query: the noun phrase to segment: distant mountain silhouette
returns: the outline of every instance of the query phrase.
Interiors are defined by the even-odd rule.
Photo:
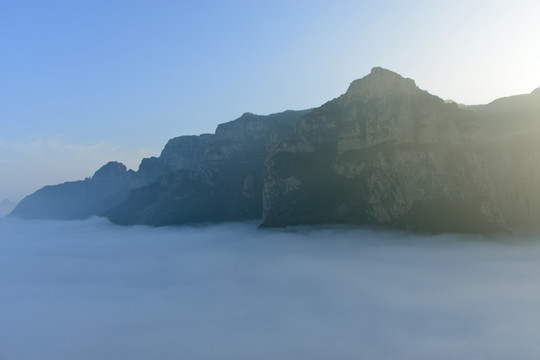
[[[30,219],[83,219],[95,215],[99,215],[111,207],[125,200],[131,190],[146,184],[157,177],[162,171],[163,167],[157,166],[156,170],[151,167],[147,170],[153,159],[146,159],[142,162],[138,172],[126,169],[125,165],[117,162],[109,162],[101,168],[90,178],[84,180],[64,183],[52,186],[46,186],[26,197],[20,202],[10,215]]]
[[[128,171],[119,163],[108,163],[89,180],[46,187],[24,199],[11,214],[28,218],[80,218],[93,215],[105,215],[115,223],[161,225],[258,219],[267,227],[307,224],[364,224],[432,232],[466,232],[485,233],[522,227],[537,228],[540,215],[540,148],[537,144],[540,133],[540,88],[530,94],[498,99],[486,105],[468,106],[445,101],[418,88],[414,81],[382,68],[375,68],[366,77],[352,82],[345,94],[313,110],[286,112],[264,116],[247,113],[238,119],[218,126],[215,134],[177,137],[169,141],[158,158],[144,159],[137,172]]]

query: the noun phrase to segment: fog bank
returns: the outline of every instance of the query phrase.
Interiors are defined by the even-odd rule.
[[[57,360],[114,359],[424,359],[539,359],[540,349],[537,339],[540,332],[540,242],[531,237],[485,237],[456,235],[425,236],[366,229],[327,228],[297,228],[290,230],[258,230],[255,223],[169,228],[117,227],[100,218],[68,222],[7,220],[0,218],[0,360],[53,359]]]

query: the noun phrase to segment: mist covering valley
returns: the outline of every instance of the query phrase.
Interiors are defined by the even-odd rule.
[[[255,223],[230,223],[197,227],[120,227],[100,218],[77,221],[43,221],[6,218],[0,221],[0,359],[67,359],[295,359],[537,359],[540,355],[537,337],[540,327],[540,314],[537,310],[540,299],[540,245],[533,235],[419,235],[365,228],[327,227],[296,227],[278,230],[260,230]]]
[[[540,1],[211,1],[0,1],[0,360],[540,360],[540,351],[540,20]]]

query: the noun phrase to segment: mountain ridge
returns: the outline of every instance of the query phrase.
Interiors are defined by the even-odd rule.
[[[176,137],[168,141],[159,158],[143,159],[137,172],[125,172],[140,180],[100,214],[117,223],[160,225],[257,219],[266,227],[327,223],[384,226],[417,231],[490,233],[520,227],[536,227],[536,219],[540,214],[540,169],[540,154],[535,140],[540,131],[540,87],[529,94],[499,99],[485,105],[467,107],[448,102],[419,88],[413,80],[376,66],[364,77],[351,82],[345,93],[312,110],[290,111],[263,116],[247,113],[235,120],[218,125],[214,134]],[[108,165],[113,174],[123,174],[126,170],[117,164]],[[148,169],[142,182],[141,169]]]

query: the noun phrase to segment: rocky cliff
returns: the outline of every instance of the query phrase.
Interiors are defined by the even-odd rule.
[[[214,135],[206,137],[207,142],[203,151],[198,148],[201,138],[182,137],[177,139],[189,144],[178,149],[177,157],[191,159],[195,156],[199,157],[197,162],[182,161],[185,166],[172,169],[152,183],[133,191],[125,201],[105,213],[108,218],[119,224],[135,224],[168,225],[172,224],[260,219],[262,211],[263,166],[267,151],[267,142],[273,137],[278,137],[291,132],[300,118],[310,111],[288,111],[281,113],[263,116],[246,113],[236,120],[219,125]],[[171,139],[161,156],[171,144]]]
[[[98,170],[91,178],[45,187],[28,196],[12,211],[11,215],[29,219],[79,219],[106,214],[114,221],[121,223],[141,223],[159,225],[181,223],[260,218],[262,206],[262,171],[268,138],[291,131],[301,117],[310,111],[290,111],[264,116],[247,113],[236,120],[219,125],[215,134],[205,134],[197,136],[179,136],[168,141],[159,158],[154,157],[142,159],[138,171],[127,170],[122,163],[110,162]],[[129,198],[131,191],[136,189]]]
[[[374,68],[367,77],[353,82],[345,94],[313,111],[301,120],[292,136],[274,144],[268,158],[263,195],[263,226],[283,226],[301,224],[338,223],[379,225],[433,232],[488,232],[526,225],[531,226],[540,213],[538,207],[540,203],[538,176],[537,147],[531,137],[520,144],[501,130],[512,129],[512,133],[528,132],[538,126],[539,116],[532,114],[518,126],[509,123],[517,112],[525,111],[522,106],[502,115],[500,109],[495,110],[501,119],[490,121],[491,117],[460,109],[456,104],[448,103],[418,88],[412,80],[381,68]],[[487,114],[496,103],[482,109],[482,114]],[[502,137],[507,141],[503,146],[495,140]]]
[[[466,106],[444,101],[417,87],[414,81],[382,68],[375,68],[366,77],[352,82],[344,94],[316,109],[301,111],[290,111],[264,116],[247,113],[235,120],[218,126],[215,133],[196,136],[180,136],[169,141],[158,158],[143,159],[137,172],[129,171],[119,163],[108,163],[90,179],[43,188],[20,203],[12,214],[32,218],[79,218],[102,214],[118,224],[141,224],[160,225],[262,219],[262,226],[272,227],[305,224],[363,224],[432,232],[487,232],[504,231],[521,227],[537,228],[540,215],[540,148],[537,141],[540,135],[540,88],[529,94],[499,99],[487,105]]]
[[[540,137],[540,89],[536,89],[533,93],[508,97],[496,100],[486,105],[473,110],[480,124],[481,133],[473,140],[480,155],[481,165],[490,178],[489,187],[490,196],[497,204],[496,208],[501,217],[501,222],[505,228],[540,228],[540,208],[540,147],[537,142]]]
[[[170,167],[172,169],[187,169],[192,170],[196,169],[201,162],[209,145],[211,144],[214,138],[214,134],[204,134],[197,136],[181,136],[169,140],[161,153],[159,159],[163,165]]]

